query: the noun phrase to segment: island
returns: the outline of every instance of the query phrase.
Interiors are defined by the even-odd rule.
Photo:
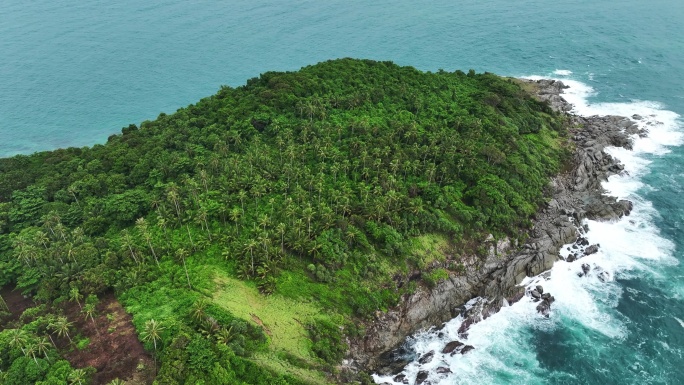
[[[518,284],[524,277],[541,273],[557,260],[559,246],[578,240],[578,258],[596,245],[582,245],[580,221],[586,217],[612,219],[629,213],[631,203],[603,196],[599,182],[622,168],[602,149],[609,145],[630,146],[627,133],[638,129],[628,118],[582,118],[568,114],[560,82],[519,80],[476,71],[426,72],[392,63],[348,58],[319,63],[294,72],[267,72],[237,88],[223,86],[218,92],[176,112],[126,127],[102,144],[22,155],[0,160],[0,379],[3,384],[295,384],[372,383],[371,372],[397,373],[396,349],[411,332],[437,325],[464,312],[462,305],[478,295],[488,300],[463,313],[471,325],[526,294]],[[548,294],[540,304],[551,304]]]

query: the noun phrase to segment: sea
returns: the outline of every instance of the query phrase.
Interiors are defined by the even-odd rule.
[[[589,221],[588,241],[601,244],[599,252],[572,263],[558,261],[547,278],[530,276],[522,285],[542,284],[556,299],[548,319],[536,313],[535,304],[526,298],[471,327],[466,341],[476,349],[464,355],[446,356],[439,353],[447,342],[458,339],[459,317],[446,323],[440,336],[435,330],[418,333],[406,340],[417,356],[435,349],[436,355],[429,364],[410,363],[403,372],[411,385],[420,371],[429,372],[425,384],[684,384],[684,186],[684,14],[684,0],[491,0],[487,1],[329,0],[134,1],[0,0],[0,158],[69,146],[81,147],[101,143],[128,124],[155,119],[160,112],[170,113],[217,91],[221,85],[238,86],[268,70],[292,70],[324,60],[349,57],[389,60],[426,71],[471,69],[509,76],[560,79],[570,86],[566,95],[578,115],[641,115],[640,125],[650,130],[647,138],[636,138],[633,151],[612,148],[608,151],[624,163],[626,172],[603,183],[608,194],[635,202],[633,214],[613,223]],[[577,276],[583,262],[602,269],[607,275]],[[391,377],[375,376],[377,383],[400,384]],[[451,372],[438,374],[439,366]]]

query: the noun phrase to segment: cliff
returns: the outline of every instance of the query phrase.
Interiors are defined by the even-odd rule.
[[[568,114],[569,145],[574,147],[573,158],[564,171],[552,179],[548,186],[551,199],[536,214],[527,241],[517,246],[507,238],[486,241],[489,251],[484,262],[475,257],[469,259],[465,274],[452,275],[432,288],[423,285],[413,294],[404,296],[398,306],[378,316],[366,325],[366,333],[363,337],[351,340],[348,365],[353,368],[390,373],[405,365],[399,347],[408,336],[420,330],[435,327],[460,314],[465,317],[464,329],[498,311],[505,301],[512,303],[522,298],[525,289],[518,284],[525,278],[538,275],[549,269],[560,258],[559,251],[564,244],[576,242],[578,252],[568,258],[579,258],[584,253],[594,252],[599,245],[588,245],[582,235],[585,230],[580,224],[584,218],[609,221],[630,213],[632,202],[604,195],[601,184],[608,176],[622,172],[623,167],[603,149],[609,146],[631,148],[630,134],[645,135],[632,120],[620,116],[582,117],[568,113],[573,108],[562,97],[564,85],[559,81],[542,80],[534,82],[523,80],[536,97],[549,103],[554,110]],[[485,298],[475,311],[464,309],[465,302],[477,297]]]

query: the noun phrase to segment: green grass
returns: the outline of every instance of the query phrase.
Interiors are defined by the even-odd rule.
[[[318,307],[302,298],[294,299],[278,294],[267,296],[261,295],[253,284],[230,277],[220,270],[215,276],[214,281],[216,285],[212,299],[217,304],[231,312],[234,316],[247,320],[257,325],[262,326],[270,341],[268,352],[257,353],[254,358],[256,362],[279,373],[286,373],[310,382],[317,383],[325,382],[321,373],[312,369],[318,366],[311,352],[311,343],[305,326],[315,318],[330,317],[321,313]]]
[[[408,254],[412,256],[420,269],[425,268],[435,261],[443,261],[445,257],[445,253],[449,245],[447,237],[441,234],[432,233],[416,237],[411,240]]]

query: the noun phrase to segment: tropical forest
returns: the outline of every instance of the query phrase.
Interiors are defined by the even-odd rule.
[[[518,81],[488,73],[454,71],[425,72],[387,62],[339,58],[290,72],[267,72],[235,88],[226,86],[194,104],[124,128],[103,144],[20,155],[0,161],[0,385],[38,384],[329,384],[346,382],[340,371],[351,338],[363,337],[366,323],[399,303],[401,297],[455,275],[467,274],[463,258],[485,255],[484,240],[506,238],[522,243],[545,196],[549,178],[560,171],[568,155],[564,118],[530,95]],[[368,373],[358,373],[356,383],[371,383]]]

